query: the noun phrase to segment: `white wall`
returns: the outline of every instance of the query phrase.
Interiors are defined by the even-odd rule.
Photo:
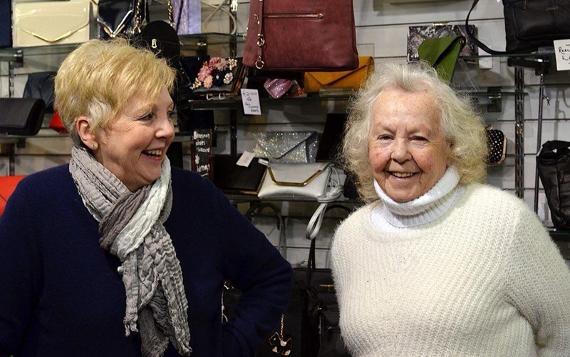
[[[376,64],[390,61],[405,62],[407,30],[409,25],[439,23],[462,24],[472,0],[415,1],[407,4],[405,0],[354,0],[355,21],[357,28],[357,41],[361,53],[374,55]],[[507,93],[514,93],[514,73],[512,68],[508,67],[504,56],[485,60],[491,64],[487,70],[459,63],[454,83],[455,87],[473,90],[486,90],[486,86],[501,86],[504,93],[502,111],[498,113],[488,113],[481,107],[483,117],[493,127],[503,130],[509,139],[508,146],[509,157],[502,166],[489,168],[488,183],[514,192],[514,96]],[[277,130],[300,129],[322,130],[326,112],[345,110],[343,103],[310,101],[303,105],[287,104],[276,104],[263,108],[263,116],[254,118],[244,117],[239,119],[238,136],[238,151],[252,148],[254,140],[252,133],[262,130]],[[550,99],[550,105],[545,104],[542,142],[553,139],[570,140],[570,104],[566,98],[570,81],[568,73],[555,73],[546,77],[547,85],[546,94]],[[525,201],[532,207],[534,183],[538,105],[538,79],[531,70],[525,70],[526,93],[525,102],[524,164]],[[70,148],[70,140],[61,138],[28,139],[24,148],[18,148],[16,158],[16,173],[26,174],[65,162]],[[478,27],[479,38],[493,49],[504,49],[505,41],[502,4],[495,0],[481,1],[471,16],[471,23]],[[287,230],[288,238],[288,258],[293,264],[305,260],[307,241],[303,238],[306,216],[315,207],[307,204],[299,205],[284,203],[285,213],[301,218],[290,218]],[[25,67],[17,69],[16,94],[21,96],[27,73],[40,70],[55,70],[65,53],[56,53],[49,56],[40,55],[25,57]],[[227,113],[217,113],[216,118],[220,144],[216,151],[223,152],[229,149]],[[204,27],[203,31],[228,31],[228,19],[222,14],[216,16]],[[249,3],[240,0],[238,12],[238,32],[244,32],[247,22]],[[331,218],[319,238],[319,247],[326,248],[337,221]],[[257,218],[255,222],[263,232],[271,232],[270,237],[275,238],[272,220]],[[550,224],[545,198],[541,190],[540,195],[539,216],[546,224]],[[0,83],[0,95],[7,96],[7,77],[2,75]],[[0,175],[8,172],[8,159],[0,156]],[[325,265],[326,250],[320,250],[318,261],[321,266]],[[203,19],[211,13],[210,8],[203,7]],[[1,73],[7,74],[4,66]],[[43,129],[42,134],[51,133]]]

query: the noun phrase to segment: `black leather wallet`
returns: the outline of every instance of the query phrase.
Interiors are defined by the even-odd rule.
[[[215,155],[214,159],[213,176],[213,180],[217,187],[228,193],[257,195],[265,174],[266,166],[261,164],[257,160],[253,160],[248,167],[245,167],[236,165],[237,158],[229,155]]]

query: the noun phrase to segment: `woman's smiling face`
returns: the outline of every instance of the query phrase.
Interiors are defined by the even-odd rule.
[[[94,152],[95,158],[118,178],[133,192],[145,185],[151,184],[160,177],[162,163],[166,155],[166,152],[174,137],[174,128],[170,117],[173,109],[173,102],[167,90],[163,87],[156,101],[152,102],[143,96],[136,96],[130,99],[124,109],[117,118],[111,121],[108,127],[102,129],[96,134],[98,147]]]
[[[444,174],[449,163],[450,153],[450,145],[445,138],[440,119],[440,111],[433,96],[426,91],[409,92],[397,87],[393,87],[382,91],[374,103],[372,124],[369,137],[368,152],[369,160],[374,177],[384,192],[396,202],[405,202],[413,200],[424,194],[434,186]]]

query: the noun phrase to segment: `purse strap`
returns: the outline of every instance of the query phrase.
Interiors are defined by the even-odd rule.
[[[306,280],[308,285],[310,286],[312,274],[316,269],[316,237],[319,232],[321,224],[325,214],[329,211],[333,209],[339,208],[344,210],[350,213],[351,211],[348,207],[338,204],[328,206],[328,203],[321,203],[311,218],[307,229],[307,233],[306,238],[311,240],[311,241],[307,266]],[[314,225],[316,221],[319,221],[317,230],[310,228],[315,227]]]
[[[147,0],[137,0],[135,8],[133,30],[133,34],[137,34],[141,33],[143,27],[145,22],[148,23],[150,20],[148,14],[148,5]],[[167,3],[168,18],[168,22],[170,26],[176,29],[175,26],[173,8],[172,0],[168,0]]]
[[[504,55],[511,54],[511,52],[494,50],[490,48],[484,44],[477,38],[473,32],[473,28],[470,28],[469,23],[469,18],[473,10],[476,6],[480,0],[474,0],[465,20],[466,32],[470,40],[472,40],[478,47],[482,49],[486,52],[492,55]]]

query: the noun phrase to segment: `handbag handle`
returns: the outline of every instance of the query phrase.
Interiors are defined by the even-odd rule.
[[[542,146],[542,150],[546,150],[546,151],[550,152],[564,148],[570,147],[570,142],[566,141],[556,140],[551,140],[553,141],[548,141],[543,144]]]
[[[478,4],[479,0],[474,0],[465,20],[466,32],[468,36],[478,47],[482,49],[486,52],[492,55],[504,55],[511,54],[510,52],[504,51],[500,51],[494,50],[490,48],[484,44],[478,39],[477,39],[472,30],[474,30],[469,27],[469,18],[471,14],[471,13],[477,4]]]
[[[147,24],[149,20],[148,17],[148,9],[147,0],[137,0],[137,5],[136,3],[134,18],[133,33],[136,34],[141,33],[143,25],[146,19]],[[172,0],[167,0],[168,22],[174,29],[175,27]]]

